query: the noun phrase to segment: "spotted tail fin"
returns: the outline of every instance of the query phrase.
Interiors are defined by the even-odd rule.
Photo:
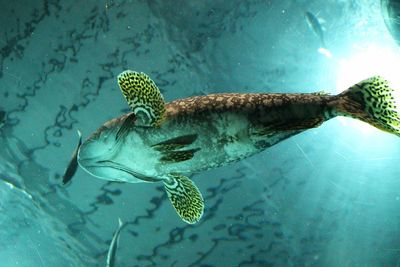
[[[333,110],[337,112],[337,115],[349,116],[366,122],[384,131],[400,136],[400,105],[398,96],[396,94],[400,95],[400,89],[396,90],[390,87],[388,81],[379,76],[375,76],[362,81],[354,85],[339,95],[334,102]]]

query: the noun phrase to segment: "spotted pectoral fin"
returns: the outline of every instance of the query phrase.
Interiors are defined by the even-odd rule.
[[[262,136],[263,135],[267,135],[274,132],[279,131],[295,131],[318,127],[320,125],[324,122],[324,118],[314,118],[310,119],[296,120],[291,121],[281,122],[270,123],[266,126],[256,130],[255,134]]]
[[[116,139],[117,141],[119,140],[132,130],[135,124],[136,118],[135,114],[133,113],[131,113],[125,118],[116,135]]]
[[[194,224],[200,220],[203,214],[204,210],[204,201],[200,191],[194,183],[188,177],[178,174],[170,174],[168,178],[164,182],[164,186],[167,192],[169,198],[174,208],[182,220],[190,224]]]
[[[148,126],[157,126],[161,124],[164,118],[165,108],[165,103],[162,95],[155,83],[146,74],[135,72],[127,69],[118,76],[118,84],[124,96],[132,110],[138,119],[139,125]]]
[[[199,148],[194,148],[194,149],[179,151],[172,151],[164,153],[163,152],[163,156],[160,158],[160,162],[167,163],[176,163],[192,159],[194,156],[195,152],[199,151],[201,149]]]
[[[187,135],[181,136],[174,138],[152,145],[153,148],[159,151],[168,151],[180,149],[191,144],[197,139],[198,135],[196,134],[190,134],[192,135]]]

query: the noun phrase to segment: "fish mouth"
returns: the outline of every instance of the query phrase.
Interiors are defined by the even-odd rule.
[[[159,179],[155,178],[144,175],[134,171],[134,170],[130,169],[130,168],[118,163],[111,160],[103,160],[93,161],[93,159],[80,159],[80,164],[83,168],[87,170],[91,168],[109,168],[123,172],[127,174],[128,174],[134,178],[142,180],[148,182],[157,182],[161,180]]]

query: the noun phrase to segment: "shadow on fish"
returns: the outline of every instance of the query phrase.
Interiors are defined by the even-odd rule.
[[[326,57],[331,58],[332,56],[331,52],[328,49],[325,42],[324,33],[324,29],[321,24],[321,20],[317,18],[314,14],[308,11],[306,13],[305,11],[305,16],[307,23],[309,27],[319,39],[321,45],[319,49],[318,48],[318,52],[326,56]]]
[[[166,103],[156,84],[144,73],[127,70],[118,75],[118,83],[122,93],[131,109],[131,112],[106,122],[77,148],[72,160],[88,173],[100,179],[133,183],[163,183],[170,202],[182,220],[191,224],[198,222],[202,217],[204,209],[204,201],[200,191],[192,180],[187,175],[227,165],[250,157],[282,141],[309,129],[316,128],[325,122],[338,116],[346,116],[363,121],[384,131],[400,136],[400,117],[394,91],[382,77],[376,76],[359,82],[338,95],[330,95],[318,93],[296,94],[240,93],[213,94],[179,99]],[[70,180],[76,168],[73,164],[71,171],[66,180]]]

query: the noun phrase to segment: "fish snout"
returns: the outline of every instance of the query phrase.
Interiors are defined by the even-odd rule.
[[[101,147],[99,146],[99,142],[97,142],[96,138],[90,138],[81,145],[78,152],[78,162],[82,165],[87,165],[87,164],[96,162],[103,153]]]

